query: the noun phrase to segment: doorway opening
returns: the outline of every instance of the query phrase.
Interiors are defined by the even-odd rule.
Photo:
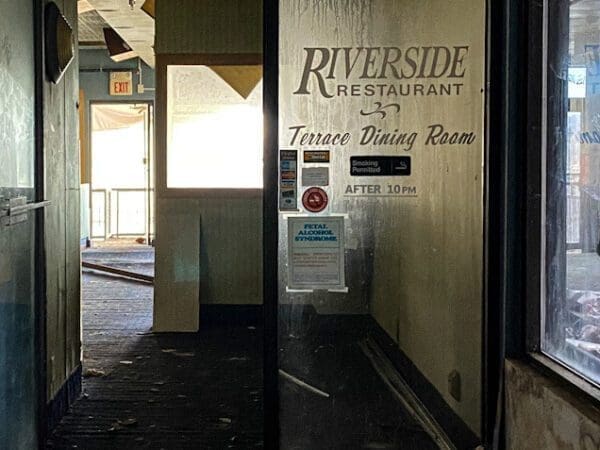
[[[84,227],[81,232],[87,246],[82,255],[82,267],[150,282],[154,274],[154,214],[153,145],[153,106],[150,102],[120,103],[99,102],[90,104],[89,139],[90,148],[89,159],[90,184],[82,186],[82,221]]]
[[[148,103],[97,103],[91,105],[91,134],[90,138],[91,148],[90,239],[92,247],[119,246],[134,241],[140,244],[152,245],[154,238],[152,155],[152,105]]]
[[[134,315],[122,330],[141,331],[140,327],[149,329],[152,322],[152,293],[142,296],[146,301],[132,309],[120,300],[109,305],[103,296],[96,296],[92,284],[103,285],[105,290],[110,290],[112,284],[122,282],[124,277],[147,285],[152,283],[154,275],[154,212],[153,147],[153,104],[149,102],[92,102],[89,109],[88,138],[89,149],[88,160],[84,161],[90,174],[89,185],[82,185],[82,243],[86,244],[82,252],[83,289],[82,323],[85,337],[90,332],[86,328],[94,328],[104,320],[85,320],[88,313],[93,310],[95,317],[104,316],[108,324],[114,321],[111,314],[127,319],[129,311]],[[134,284],[130,289],[138,289]],[[126,297],[116,295],[117,299]]]

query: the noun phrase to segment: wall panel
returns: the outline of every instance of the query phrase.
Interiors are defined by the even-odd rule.
[[[45,230],[47,281],[47,377],[48,400],[52,399],[80,363],[81,359],[80,315],[79,192],[80,173],[79,169],[78,122],[77,102],[78,98],[78,59],[75,51],[75,58],[58,84],[53,84],[46,80],[44,84],[44,154],[46,187],[46,198],[52,202],[45,210]],[[65,17],[76,33],[77,21],[77,2],[73,0],[62,0],[56,2]]]
[[[157,82],[156,113],[157,194],[156,279],[154,328],[161,331],[190,331],[191,316],[198,322],[198,315],[202,316],[202,304],[227,304],[242,305],[262,303],[262,198],[244,194],[237,196],[229,192],[222,194],[197,190],[173,189],[166,193],[166,72],[166,63],[209,64],[217,59],[222,64],[256,64],[262,49],[262,2],[254,0],[202,1],[176,0],[168,2],[157,2],[156,23]],[[175,262],[183,259],[199,269],[196,281],[189,280],[182,286],[173,270]],[[188,245],[195,246],[197,241],[199,246],[198,261],[192,261]],[[238,55],[246,55],[243,62]],[[181,57],[173,61],[174,55]]]

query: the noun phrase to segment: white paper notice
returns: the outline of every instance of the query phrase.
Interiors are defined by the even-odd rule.
[[[329,186],[329,167],[313,167],[311,168],[304,168],[302,171],[302,186]]]
[[[345,288],[344,263],[344,216],[323,216],[319,217],[305,216],[288,217],[289,260],[288,265],[288,288],[293,289],[325,289],[336,290]]]

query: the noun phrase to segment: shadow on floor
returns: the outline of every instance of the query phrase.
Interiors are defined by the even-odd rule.
[[[383,449],[432,450],[438,448],[426,432],[415,421],[394,397],[388,388],[377,374],[358,344],[370,334],[374,321],[369,315],[318,315],[310,308],[280,308],[280,367],[287,373],[328,394],[329,399],[314,393],[287,379],[280,378],[280,394],[281,448],[286,450],[357,449]]]
[[[83,397],[77,401],[50,436],[47,448],[112,449],[250,449],[263,447],[262,329],[259,325],[237,324],[203,325],[198,333],[174,334],[151,334],[153,287],[118,278],[86,273],[83,278]],[[344,316],[317,315],[313,309],[280,309],[280,366],[287,373],[327,393],[329,397],[320,396],[284,378],[280,378],[281,448],[286,450],[355,449],[394,449],[425,450],[437,448],[431,439],[401,406],[371,366],[358,344],[369,335],[374,323],[368,315]],[[103,261],[134,265],[148,264],[147,257],[103,254],[93,256]]]
[[[230,327],[206,327],[199,333],[151,335],[152,288],[132,282],[85,274],[83,283],[84,375],[83,388],[84,396],[78,400],[51,435],[47,448],[114,449],[144,448],[155,449],[192,449],[261,448],[263,435],[262,424],[262,333],[260,328],[244,326]]]

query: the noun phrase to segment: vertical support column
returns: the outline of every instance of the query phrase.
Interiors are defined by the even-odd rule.
[[[263,214],[263,259],[264,263],[263,276],[264,308],[264,423],[265,449],[275,449],[279,447],[279,434],[278,359],[278,334],[277,330],[278,310],[278,167],[278,127],[279,25],[279,0],[265,0],[263,7],[263,42],[264,68],[263,101],[264,123],[264,167]]]

